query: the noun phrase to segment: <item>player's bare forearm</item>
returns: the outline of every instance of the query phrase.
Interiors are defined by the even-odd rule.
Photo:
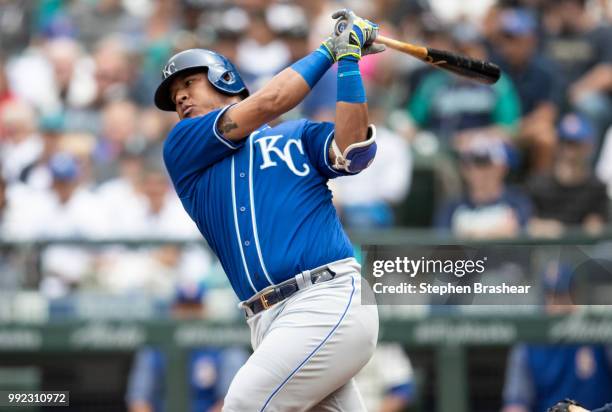
[[[367,139],[368,119],[368,108],[366,103],[349,103],[340,101],[336,105],[335,133],[334,138],[340,150],[343,151],[351,144],[363,141]]]
[[[304,99],[311,89],[302,76],[291,68],[287,68],[277,75],[259,91],[229,109],[219,121],[218,128],[225,138],[232,140],[240,140],[260,127],[292,109]]]

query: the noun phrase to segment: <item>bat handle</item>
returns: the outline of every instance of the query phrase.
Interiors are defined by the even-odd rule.
[[[406,53],[410,54],[421,59],[426,60],[427,58],[428,52],[427,48],[413,45],[395,40],[382,35],[378,34],[374,40],[375,43],[382,44],[390,48]],[[339,35],[346,30],[348,19],[340,19],[335,23],[334,34]]]
[[[402,42],[379,34],[374,41],[375,43],[382,44],[392,49],[409,54],[418,58],[422,60],[426,60],[428,55],[428,50],[426,47],[418,46]]]

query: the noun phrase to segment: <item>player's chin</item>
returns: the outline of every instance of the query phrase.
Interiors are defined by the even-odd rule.
[[[183,114],[183,119],[188,118],[194,118],[203,116],[206,113],[201,113],[198,111],[195,110],[191,110]]]

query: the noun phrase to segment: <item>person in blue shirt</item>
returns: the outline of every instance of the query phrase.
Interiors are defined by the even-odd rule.
[[[353,255],[353,248],[338,219],[327,184],[328,179],[359,173],[373,161],[376,152],[375,127],[368,122],[367,100],[358,62],[364,54],[383,51],[373,43],[379,27],[347,10],[341,10],[333,14],[340,28],[316,50],[278,74],[260,90],[251,95],[231,62],[217,53],[199,49],[183,51],[170,58],[163,70],[163,80],[155,93],[155,103],[161,110],[176,111],[180,119],[165,141],[163,154],[165,164],[179,198],[222,265],[247,317],[254,353],[236,375],[224,401],[224,412],[267,411],[305,411],[314,408],[351,412],[365,410],[352,378],[367,363],[375,348],[378,332],[378,315],[375,305],[361,305],[360,267]],[[268,124],[300,103],[336,61],[338,65],[337,99],[335,123],[315,123],[305,119],[272,125]]]
[[[220,412],[223,404],[223,399],[235,374],[244,363],[248,357],[246,350],[240,347],[229,347],[225,348],[208,347],[191,349],[188,356],[189,390],[189,412]],[[153,347],[143,347],[135,355],[131,372],[128,381],[126,400],[129,412],[161,412],[166,411],[165,405],[167,393],[166,388],[167,359],[162,351]],[[176,319],[197,319],[202,317],[204,310],[205,289],[203,284],[194,284],[188,283],[178,288],[172,308],[172,317]]]
[[[508,172],[508,158],[506,148],[502,142],[493,138],[474,136],[459,152],[459,161],[461,174],[465,181],[465,194],[457,199],[449,201],[441,206],[435,218],[435,226],[442,231],[449,231],[456,236],[466,238],[507,238],[517,236],[526,225],[531,215],[531,203],[527,197],[517,190],[506,186],[504,179]]]
[[[503,395],[504,408],[502,412],[544,412],[559,400],[566,398],[574,399],[588,409],[596,408],[612,399],[612,347],[595,344],[519,344],[512,349],[509,356]],[[543,285],[545,292],[546,311],[550,314],[570,313],[574,308],[571,297],[571,289],[573,270],[569,265],[550,261],[545,270],[543,276]]]
[[[538,50],[537,23],[536,16],[530,9],[510,7],[502,9],[498,15],[499,34],[495,42],[495,51],[499,52],[499,57],[494,57],[494,61],[498,62],[503,71],[513,81],[520,99],[522,116],[517,137],[523,146],[527,146],[527,152],[530,172],[543,173],[549,171],[553,163],[556,140],[555,131],[555,122],[561,97],[559,92],[558,81],[554,64],[542,57]]]

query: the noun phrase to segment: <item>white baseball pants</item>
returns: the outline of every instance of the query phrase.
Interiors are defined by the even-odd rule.
[[[378,335],[378,314],[376,305],[362,305],[360,266],[352,257],[327,265],[338,274],[333,280],[310,286],[297,292],[288,299],[247,319],[251,332],[251,340],[254,352],[234,378],[224,402],[223,412],[300,412],[304,411],[329,412],[366,412],[363,402],[352,378],[362,369],[374,352]]]

